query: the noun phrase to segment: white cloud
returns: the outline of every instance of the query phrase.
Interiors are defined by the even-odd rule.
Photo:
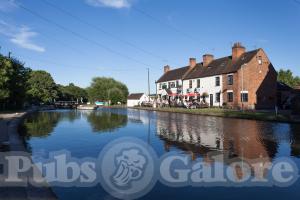
[[[0,0],[0,11],[8,12],[14,10],[17,6],[15,0]]]
[[[38,34],[30,29],[30,28],[25,26],[19,27],[18,27],[8,24],[5,22],[1,20],[0,21],[0,34],[4,35],[4,36],[8,37],[11,42],[22,48],[28,49],[34,51],[41,52],[45,52],[45,48],[36,44],[32,41],[32,38],[36,37]]]
[[[132,4],[133,0],[86,0],[87,3],[92,6],[97,7],[109,7],[118,9],[125,8],[129,8]]]

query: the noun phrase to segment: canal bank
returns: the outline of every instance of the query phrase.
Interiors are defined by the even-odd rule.
[[[232,118],[239,119],[255,120],[262,121],[276,122],[285,123],[300,123],[300,117],[298,116],[292,116],[288,113],[278,113],[276,116],[275,112],[271,111],[244,111],[230,110],[215,108],[196,109],[176,108],[167,108],[169,107],[163,108],[141,107],[130,107],[130,109],[144,110],[151,111],[165,112],[174,113],[190,114],[195,115],[209,116],[218,117]]]
[[[32,109],[34,110],[29,110],[24,112],[9,114],[0,114],[0,128],[1,132],[0,137],[0,152],[14,152],[14,155],[18,155],[19,151],[22,156],[24,152],[28,152],[26,148],[24,139],[20,135],[18,131],[19,126],[21,125],[23,121],[28,115],[33,113],[37,111],[37,109]],[[30,184],[26,187],[15,187],[13,186],[5,187],[5,185],[1,183],[0,192],[0,199],[34,199],[53,200],[57,198],[48,184],[44,179],[38,188],[30,185]],[[25,175],[27,180],[31,180],[33,176],[27,175],[29,176]],[[4,181],[1,178],[0,182]]]

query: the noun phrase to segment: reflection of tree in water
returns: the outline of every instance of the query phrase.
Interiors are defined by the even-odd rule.
[[[88,122],[90,123],[94,132],[111,132],[118,128],[120,128],[126,126],[128,119],[127,115],[123,115],[107,112],[91,112],[87,117]]]
[[[292,135],[291,152],[291,156],[300,157],[300,125],[298,124],[291,124],[291,131]]]
[[[42,112],[32,115],[25,120],[24,124],[25,136],[26,138],[37,137],[45,137],[49,136],[49,134],[53,132],[54,129],[57,125],[61,118],[62,113],[56,112]]]
[[[40,112],[36,114],[32,115],[25,120],[23,130],[24,135],[26,138],[37,137],[46,137],[53,132],[54,128],[57,126],[60,121],[65,120],[72,122],[79,118],[80,116],[77,112],[73,111],[69,111],[71,112]]]
[[[73,111],[63,112],[60,113],[61,115],[62,120],[66,120],[70,122],[74,122],[76,120],[80,118],[80,112],[79,112],[76,110]]]

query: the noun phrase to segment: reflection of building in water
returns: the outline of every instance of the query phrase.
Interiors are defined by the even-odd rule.
[[[141,110],[132,109],[128,109],[127,112],[128,119],[130,122],[137,123],[148,124],[149,122],[149,118],[150,112]]]
[[[300,125],[298,124],[292,124],[291,127],[291,131],[293,135],[291,136],[293,136],[291,144],[291,156],[300,157]]]
[[[157,133],[161,138],[170,142],[195,145],[209,148],[217,150],[223,150],[223,143],[221,134],[222,134],[219,130],[223,124],[217,122],[219,120],[211,121],[201,121],[198,116],[194,116],[172,113],[157,113]]]
[[[222,155],[224,163],[229,165],[233,158],[236,160],[245,160],[251,162],[255,162],[256,165],[263,167],[266,162],[271,162],[277,152],[277,143],[276,138],[269,136],[272,134],[273,128],[271,123],[267,123],[254,121],[222,118],[198,116],[164,113],[157,113],[157,134],[164,143],[165,151],[169,151],[172,146],[191,155],[192,159],[194,160],[198,157],[203,159],[203,161],[209,164],[213,163],[212,157],[217,154]],[[236,167],[235,170],[238,175],[242,177],[240,168]],[[264,173],[256,176],[265,176],[267,171],[263,171]]]

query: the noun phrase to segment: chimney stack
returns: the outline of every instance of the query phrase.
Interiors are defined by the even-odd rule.
[[[234,44],[232,48],[232,62],[234,63],[239,59],[241,55],[245,53],[246,51],[245,47],[243,46],[242,45],[240,42],[238,42]]]
[[[171,66],[168,65],[164,66],[164,73],[168,73],[166,72],[170,71],[170,67]]]
[[[196,58],[190,58],[189,62],[190,68],[193,68],[197,65]]]
[[[204,55],[203,56],[203,65],[204,67],[208,67],[210,63],[214,60],[214,56],[210,54],[206,54]]]

